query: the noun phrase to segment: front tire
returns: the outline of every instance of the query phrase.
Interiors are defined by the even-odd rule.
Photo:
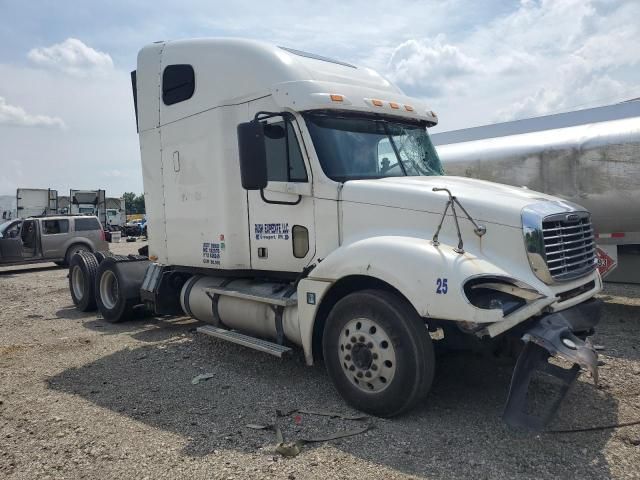
[[[381,417],[390,417],[401,414],[425,400],[433,381],[435,360],[432,342],[424,322],[407,301],[389,292],[378,290],[368,290],[347,295],[336,304],[329,314],[323,336],[323,354],[328,373],[342,397],[350,404],[359,410]]]

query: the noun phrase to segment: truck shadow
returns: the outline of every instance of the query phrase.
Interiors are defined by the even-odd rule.
[[[191,324],[170,325],[164,320],[154,320],[152,329],[139,330],[135,324],[107,325],[104,334],[128,331],[142,340],[151,342],[171,338],[170,342],[119,351],[78,368],[69,369],[49,379],[49,388],[82,397],[102,407],[155,427],[179,434],[186,440],[185,455],[202,456],[221,449],[255,452],[275,443],[273,432],[252,430],[245,427],[248,423],[269,424],[277,421],[288,441],[319,434],[324,435],[360,426],[358,422],[302,414],[302,425],[297,425],[291,416],[276,417],[276,410],[319,409],[353,414],[333,388],[322,366],[306,367],[300,356],[282,360],[193,333]],[[509,383],[512,367],[496,360],[465,353],[445,356],[440,359],[435,382],[427,404],[406,415],[393,419],[369,419],[375,429],[363,434],[331,442],[334,447],[352,455],[411,474],[452,478],[456,476],[455,465],[466,462],[474,467],[478,477],[571,477],[601,478],[610,476],[603,449],[612,431],[562,435],[550,435],[516,431],[504,425],[500,417]],[[608,394],[580,380],[569,393],[554,428],[567,428],[616,423],[618,402]],[[212,374],[210,379],[194,385],[191,379],[202,372]],[[307,445],[305,451],[316,447]]]

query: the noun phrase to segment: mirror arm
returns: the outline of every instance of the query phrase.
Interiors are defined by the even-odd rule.
[[[254,119],[254,120],[259,121],[264,120],[278,116],[280,116],[284,118],[285,119],[290,119],[294,118],[293,114],[292,114],[288,112],[276,112],[260,111],[255,114]]]

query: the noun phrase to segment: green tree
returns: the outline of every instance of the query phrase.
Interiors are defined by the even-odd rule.
[[[134,202],[136,213],[140,213],[142,214],[146,213],[145,204],[144,194],[135,197]]]
[[[135,200],[136,196],[135,193],[131,192],[126,192],[122,195],[125,200],[125,204],[126,214],[129,215],[133,213],[137,213],[134,210],[136,205],[135,204]]]

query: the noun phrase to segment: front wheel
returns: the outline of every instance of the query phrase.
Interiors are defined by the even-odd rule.
[[[435,360],[432,342],[424,322],[407,301],[389,292],[377,290],[367,290],[347,295],[334,306],[328,317],[323,337],[323,355],[328,372],[337,389],[346,401],[359,410],[378,416],[389,417],[400,414],[412,408],[425,399],[433,382]]]

